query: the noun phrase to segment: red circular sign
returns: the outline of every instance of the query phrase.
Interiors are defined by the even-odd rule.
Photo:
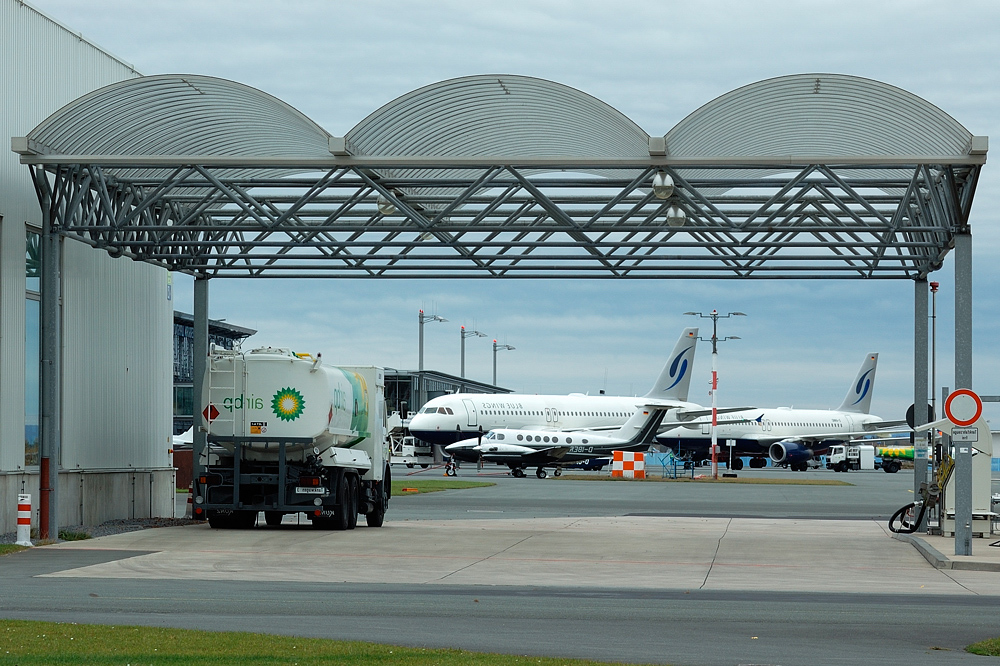
[[[951,422],[959,426],[969,426],[976,422],[982,416],[983,406],[982,401],[976,393],[968,389],[957,389],[948,396],[945,402],[944,409],[946,415]]]

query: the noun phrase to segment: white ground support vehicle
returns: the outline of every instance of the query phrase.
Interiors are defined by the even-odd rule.
[[[895,473],[901,469],[901,459],[912,459],[912,447],[878,447],[871,445],[835,445],[830,447],[827,457],[827,468],[840,472],[851,470],[868,470],[881,469],[887,473]]]
[[[390,496],[389,445],[384,398],[384,369],[370,366],[324,366],[320,357],[269,347],[246,352],[212,349],[206,373],[202,403],[208,426],[208,449],[200,458],[204,469],[194,481],[194,512],[217,528],[253,528],[261,511],[268,525],[278,525],[286,513],[305,513],[316,527],[346,529],[356,527],[358,514],[365,514],[368,526],[381,527]]]

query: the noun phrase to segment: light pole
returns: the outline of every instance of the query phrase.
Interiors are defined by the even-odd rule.
[[[428,315],[421,309],[418,318],[419,324],[418,347],[418,400],[420,404],[416,406],[416,410],[422,407],[425,401],[423,369],[424,365],[423,361],[424,357],[424,323],[430,321],[447,322],[448,320],[436,314]]]
[[[464,324],[461,328],[461,369],[460,376],[465,379],[465,339],[469,337],[487,337],[486,334],[476,330],[466,331]]]
[[[497,341],[495,338],[493,341],[493,385],[496,386],[497,378],[497,350],[513,350],[516,348],[507,344],[498,345]]]
[[[712,465],[712,479],[718,479],[717,415],[717,387],[718,383],[717,368],[717,342],[735,339],[741,339],[737,336],[730,336],[720,339],[717,335],[717,321],[721,318],[729,318],[733,316],[747,316],[743,312],[732,312],[721,315],[715,309],[708,315],[698,312],[687,312],[683,314],[713,319],[713,331],[711,339],[712,345],[712,379],[711,384],[712,406],[711,439]],[[707,340],[700,337],[699,340]]]

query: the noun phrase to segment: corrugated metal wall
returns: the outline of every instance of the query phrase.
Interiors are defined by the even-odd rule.
[[[10,136],[25,136],[28,131],[67,102],[98,87],[139,75],[129,65],[114,58],[31,7],[15,0],[0,0],[0,98],[3,102],[0,118],[0,275],[0,471],[16,470],[23,466],[24,432],[24,354],[25,224],[40,225],[38,206],[27,169],[19,164],[16,155],[10,151]],[[95,302],[107,298],[103,288],[87,297]],[[132,306],[122,302],[121,318]]]
[[[114,259],[81,243],[68,240],[64,242],[63,300],[63,387],[62,464],[64,469],[115,469],[168,466],[172,430],[172,305],[168,300],[165,270],[126,259]]]

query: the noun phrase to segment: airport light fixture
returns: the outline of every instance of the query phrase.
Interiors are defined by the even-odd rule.
[[[659,171],[653,176],[652,187],[653,194],[658,198],[664,200],[668,199],[673,195],[675,187],[672,179],[670,175],[663,171]]]
[[[497,351],[502,350],[513,350],[516,348],[508,344],[498,344],[496,338],[493,341],[493,373],[492,382],[494,386],[496,386],[497,378]]]
[[[419,404],[417,408],[421,408],[426,401],[424,386],[423,366],[424,352],[424,333],[423,329],[426,322],[447,322],[448,320],[436,314],[427,315],[422,309],[419,312],[418,363],[418,394]]]
[[[682,227],[686,223],[687,217],[686,213],[683,208],[677,205],[671,205],[666,212],[666,221],[668,226],[674,228]]]
[[[486,334],[477,330],[467,331],[464,325],[461,328],[461,369],[460,376],[465,379],[465,340],[469,337],[487,337]]]
[[[722,315],[714,310],[708,314],[697,312],[687,312],[683,314],[705,318],[711,318],[713,322],[713,332],[710,340],[699,336],[699,340],[712,341],[712,378],[711,385],[712,407],[711,436],[712,468],[712,479],[718,479],[717,412],[717,388],[718,384],[717,363],[717,344],[721,341],[741,339],[737,336],[728,336],[720,339],[717,334],[717,320],[738,316],[747,316],[741,312],[732,312]],[[730,470],[732,463],[732,452],[730,448]]]

